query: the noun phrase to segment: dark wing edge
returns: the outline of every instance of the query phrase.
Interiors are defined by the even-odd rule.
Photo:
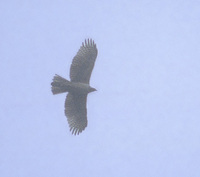
[[[76,55],[73,59],[70,69],[70,77],[71,81],[75,82],[79,82],[89,84],[90,79],[91,75],[96,59],[98,51],[96,47],[96,45],[92,39],[88,39],[83,42],[82,45]]]
[[[75,94],[68,93],[65,102],[65,114],[67,118],[70,129],[74,135],[81,133],[87,126],[87,107],[86,109],[87,94],[85,95],[73,95]]]

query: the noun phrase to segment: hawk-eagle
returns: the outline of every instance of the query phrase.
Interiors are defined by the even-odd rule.
[[[73,59],[70,69],[70,81],[69,81],[62,77],[58,75],[55,75],[51,84],[51,89],[53,94],[57,94],[61,93],[68,92],[65,102],[65,114],[67,118],[70,129],[74,135],[81,133],[86,127],[87,125],[87,110],[86,105],[88,92],[89,93],[97,90],[94,88],[90,87],[89,83],[92,71],[94,66],[98,51],[97,50],[96,45],[92,39],[89,39],[84,42],[83,41],[82,45],[76,55]]]

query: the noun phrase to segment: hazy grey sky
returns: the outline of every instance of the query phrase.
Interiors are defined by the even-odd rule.
[[[0,123],[0,176],[5,177],[131,177],[200,177],[200,0],[160,0],[120,1],[113,0],[89,1],[60,0],[56,1],[46,0],[41,1],[37,0],[30,1],[20,0],[1,0],[0,5],[0,74],[1,78]],[[85,38],[92,38],[97,45],[98,55],[91,79],[91,86],[96,88],[98,92],[91,93],[88,98],[88,127],[78,136],[71,135],[64,112],[64,103],[66,94],[52,96],[50,84],[55,73],[69,79],[69,71],[72,60]]]

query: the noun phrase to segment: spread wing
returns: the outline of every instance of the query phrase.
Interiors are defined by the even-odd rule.
[[[72,131],[72,134],[76,134],[75,135],[80,133],[86,128],[87,124],[87,107],[86,109],[87,94],[82,95],[76,95],[69,93],[68,94],[65,101],[65,114],[67,117],[68,122],[70,127],[70,131]]]
[[[94,66],[97,55],[97,50],[96,45],[92,39],[85,40],[85,43],[82,43],[82,45],[76,55],[73,59],[70,70],[70,77],[71,81],[75,82],[79,82],[89,84],[90,77]]]

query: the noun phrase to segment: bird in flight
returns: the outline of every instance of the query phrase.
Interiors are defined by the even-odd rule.
[[[76,55],[73,59],[70,69],[70,81],[56,74],[53,79],[53,81],[51,84],[51,88],[53,95],[68,92],[65,102],[65,114],[67,118],[70,129],[74,135],[81,133],[87,126],[87,110],[86,106],[87,98],[88,93],[95,91],[96,91],[96,89],[91,87],[90,84],[90,79],[92,71],[94,66],[98,51],[96,47],[96,45],[92,39],[87,39],[82,44],[82,45]]]

